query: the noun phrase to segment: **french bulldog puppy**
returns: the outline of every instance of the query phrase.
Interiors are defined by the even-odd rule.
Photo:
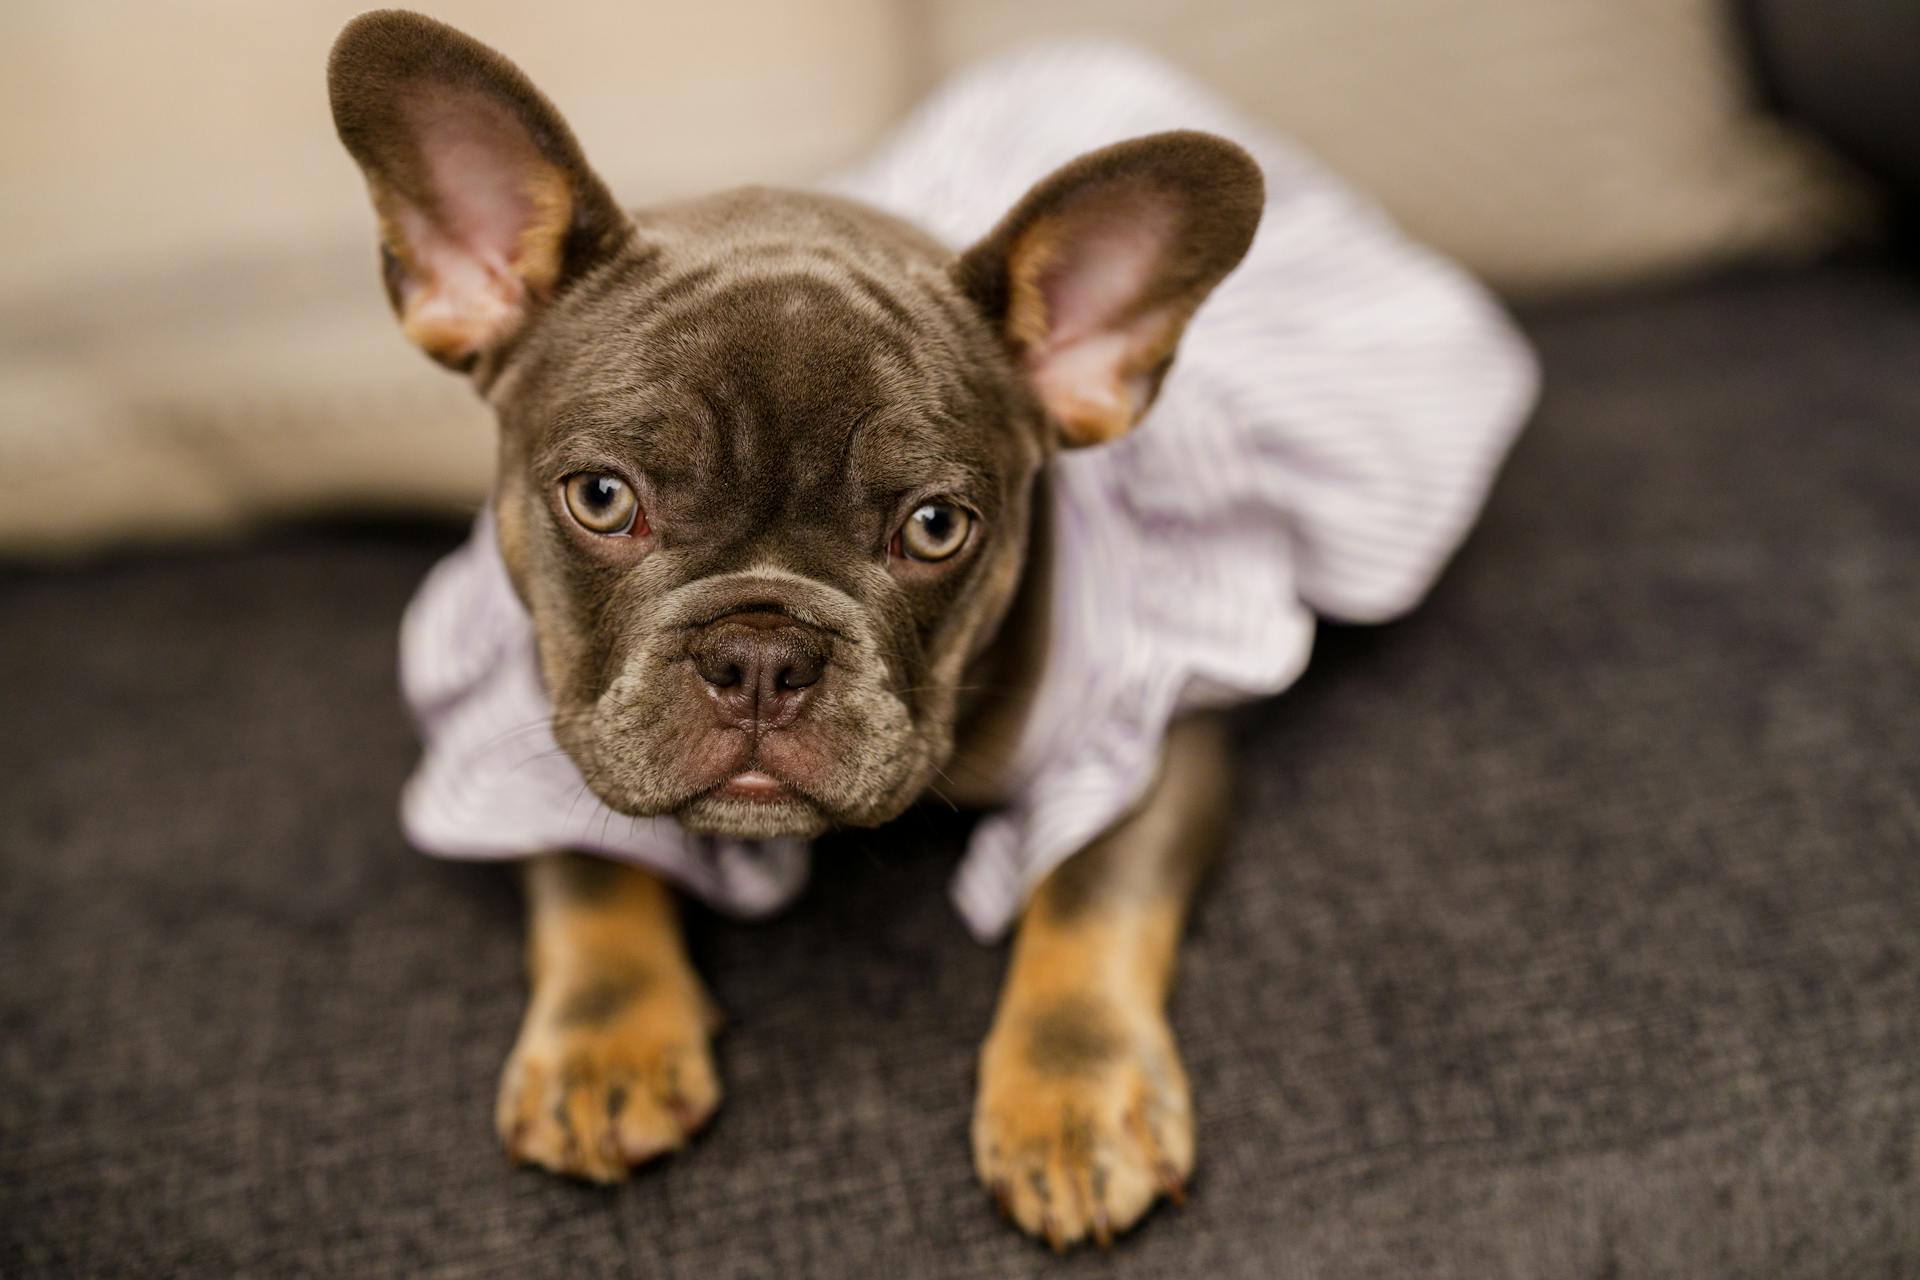
[[[888,822],[937,786],[955,803],[993,805],[1046,655],[1048,461],[1060,450],[1098,447],[1130,431],[1154,399],[1191,313],[1246,252],[1262,209],[1262,174],[1243,149],[1205,133],[1154,134],[1087,155],[1039,183],[984,239],[960,255],[883,212],[826,196],[753,187],[629,214],[615,203],[556,110],[507,59],[449,27],[413,14],[378,11],[351,22],[334,47],[328,77],[337,132],[365,173],[378,221],[385,290],[405,334],[434,359],[467,375],[500,424],[494,521],[514,588],[532,618],[556,737],[595,794],[620,814],[669,816],[690,831],[757,840]],[[1054,1243],[1111,1240],[1164,1196],[1179,1200],[1194,1162],[1192,1102],[1164,1011],[1190,895],[1220,837],[1229,771],[1217,722],[1176,721],[1157,781],[1139,807],[1047,878],[1024,908],[999,1009],[981,1052],[971,1154],[980,1178],[1014,1222]],[[672,889],[649,872],[594,857],[527,849],[532,999],[498,1094],[497,1130],[513,1157],[600,1182],[683,1145],[713,1114],[722,1094],[708,1045],[715,1014],[683,948]]]

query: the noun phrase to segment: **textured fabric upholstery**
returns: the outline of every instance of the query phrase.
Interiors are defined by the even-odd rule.
[[[457,529],[307,532],[237,551],[175,555],[75,572],[9,571],[0,591],[0,1274],[592,1276],[1281,1277],[1888,1277],[1920,1274],[1920,574],[1920,288],[1877,271],[1832,269],[1534,316],[1548,394],[1468,548],[1422,612],[1391,628],[1329,632],[1302,685],[1237,720],[1243,813],[1226,862],[1199,906],[1174,1009],[1197,1097],[1201,1166],[1189,1207],[1159,1212],[1110,1257],[1053,1258],[996,1221],[965,1157],[971,1076],[1003,956],[968,940],[943,897],[965,820],[935,811],[832,843],[794,913],[758,927],[694,917],[695,952],[733,1020],[718,1049],[730,1098],[691,1151],[613,1191],[508,1170],[488,1127],[494,1082],[520,1007],[518,904],[505,872],[435,863],[401,846],[393,801],[415,750],[393,689],[394,621],[416,580]]]

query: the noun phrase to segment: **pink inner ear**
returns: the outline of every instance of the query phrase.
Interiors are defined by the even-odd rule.
[[[1058,257],[1043,270],[1041,288],[1048,307],[1048,346],[1072,343],[1097,333],[1114,330],[1145,294],[1163,258],[1174,231],[1174,214],[1164,201],[1136,197],[1124,200],[1085,217],[1067,213],[1059,230]]]
[[[1172,206],[1153,192],[1109,196],[1094,208],[1068,209],[1048,230],[1052,257],[1040,269],[1038,284],[1045,311],[1044,337],[1027,345],[1026,360],[1031,378],[1049,412],[1062,424],[1071,443],[1092,443],[1114,438],[1131,427],[1146,406],[1150,368],[1174,318],[1165,306],[1140,310],[1172,241],[1178,219]]]
[[[431,209],[401,202],[392,217],[394,231],[403,239],[408,273],[401,288],[403,324],[415,341],[441,358],[459,358],[489,347],[511,333],[523,319],[529,288],[549,283],[553,263],[530,260],[540,255],[529,237],[552,212],[541,205],[540,193],[553,188],[554,172],[510,111],[483,96],[440,90],[408,112]]]
[[[415,108],[414,124],[429,186],[437,199],[436,219],[449,238],[488,264],[504,272],[516,253],[519,238],[537,215],[529,190],[531,182],[549,167],[511,111],[480,95],[440,95]]]

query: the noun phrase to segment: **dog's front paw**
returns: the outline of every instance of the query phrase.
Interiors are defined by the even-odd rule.
[[[634,1167],[680,1147],[712,1117],[721,1095],[709,1048],[710,1006],[695,983],[656,984],[644,972],[602,972],[573,983],[554,980],[537,994],[503,1074],[496,1112],[497,1129],[510,1157],[565,1174],[601,1182],[619,1181]]]
[[[1133,1010],[1091,995],[1071,995],[1028,1009],[1004,1011],[984,1046],[972,1137],[976,1171],[1003,1211],[1028,1233],[1045,1238],[1058,1251],[1088,1236],[1102,1246],[1139,1220],[1161,1194],[1181,1201],[1193,1163],[1193,1130],[1187,1081],[1165,1019],[1158,1010]]]

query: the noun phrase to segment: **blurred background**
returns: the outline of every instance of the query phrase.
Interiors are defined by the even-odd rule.
[[[1837,155],[1850,134],[1819,135],[1782,115],[1778,67],[1795,71],[1794,92],[1892,116],[1913,98],[1881,51],[1914,33],[1904,5],[1855,5],[1815,19],[1819,5],[1719,0],[1273,0],[1166,5],[1134,0],[853,0],[514,4],[498,0],[448,0],[431,11],[510,53],[556,99],[618,195],[633,203],[745,181],[804,183],[857,156],[950,68],[1022,40],[1093,33],[1137,41],[1198,74],[1258,121],[1297,140],[1383,205],[1404,226],[1519,301],[1578,296],[1745,263],[1809,259],[1870,235],[1880,195]],[[333,34],[361,6],[329,0],[63,3],[15,0],[0,11],[0,224],[10,251],[0,259],[0,551],[38,554],[231,530],[266,516],[342,510],[469,507],[485,489],[491,457],[483,417],[461,384],[422,363],[392,333],[375,280],[372,224],[359,177],[331,133],[321,70]],[[42,481],[52,467],[87,467],[88,500]],[[1801,42],[1768,64],[1763,43],[1785,34]]]
[[[1235,719],[1240,810],[1229,850],[1197,908],[1172,1013],[1194,1087],[1201,1158],[1193,1196],[1106,1255],[1052,1260],[997,1221],[965,1155],[972,1068],[1004,956],[969,940],[945,900],[969,817],[916,810],[889,832],[832,835],[796,908],[752,929],[689,912],[695,956],[731,1023],[717,1050],[730,1101],[694,1148],[613,1193],[505,1170],[489,1125],[495,1080],[520,1012],[519,905],[508,873],[410,853],[394,814],[418,748],[394,687],[399,613],[488,489],[493,429],[466,385],[417,355],[387,314],[363,184],[331,132],[322,65],[352,3],[315,0],[8,0],[0,6],[0,1063],[0,1275],[1260,1277],[1920,1277],[1920,310],[1912,206],[1920,191],[1920,5],[1911,0],[759,0],[445,0],[429,10],[510,54],[554,97],[617,194],[634,203],[739,181],[806,182],[856,158],[951,68],[1024,40],[1091,33],[1152,48],[1318,158],[1500,294],[1541,356],[1545,393],[1468,543],[1420,610],[1383,629],[1323,628],[1301,683]]]

